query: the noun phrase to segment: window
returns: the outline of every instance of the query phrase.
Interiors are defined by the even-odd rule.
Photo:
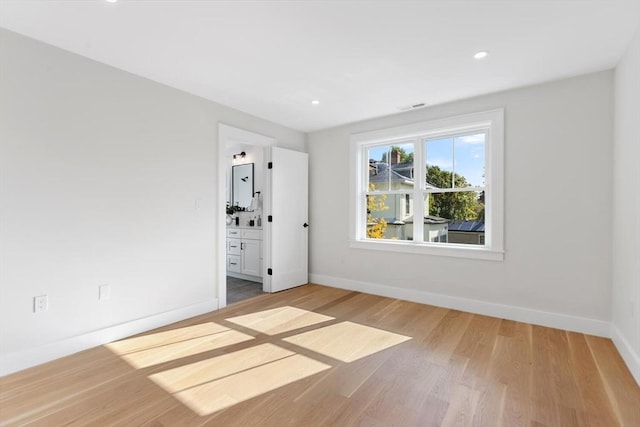
[[[353,166],[352,192],[351,247],[498,260],[503,258],[503,109],[351,135],[351,150]]]

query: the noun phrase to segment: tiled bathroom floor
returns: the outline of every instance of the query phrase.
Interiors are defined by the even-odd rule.
[[[262,294],[262,283],[245,280],[227,276],[227,304],[229,304]]]

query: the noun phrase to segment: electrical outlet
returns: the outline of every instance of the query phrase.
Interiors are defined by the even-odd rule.
[[[36,296],[33,300],[34,304],[33,305],[33,309],[34,313],[36,313],[43,312],[48,310],[48,296],[46,295],[42,295],[40,296]]]
[[[100,301],[109,299],[110,295],[110,288],[109,284],[103,284],[99,286],[98,293],[98,300],[100,300]]]

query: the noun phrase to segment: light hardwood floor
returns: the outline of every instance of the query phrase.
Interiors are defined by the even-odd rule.
[[[309,285],[276,294],[266,294],[214,312],[0,378],[0,425],[12,425],[231,426],[423,426],[456,425],[515,426],[640,426],[640,391],[610,340],[586,335],[316,285]]]

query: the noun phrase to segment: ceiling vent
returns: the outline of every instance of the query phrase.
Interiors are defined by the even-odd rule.
[[[423,108],[426,107],[426,103],[422,102],[423,103],[420,103],[409,105],[399,107],[397,108],[401,111],[405,111]]]

